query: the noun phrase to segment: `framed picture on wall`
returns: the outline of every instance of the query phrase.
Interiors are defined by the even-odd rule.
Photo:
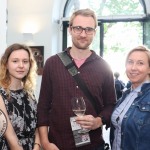
[[[38,75],[42,75],[43,71],[44,61],[44,46],[30,46],[30,47],[32,51],[37,64],[38,70],[37,68],[37,73]]]

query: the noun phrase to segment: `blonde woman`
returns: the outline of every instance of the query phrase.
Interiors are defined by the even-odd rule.
[[[128,55],[126,61],[126,72],[127,76],[132,84],[130,89],[127,90],[119,100],[114,111],[113,111],[111,119],[112,123],[111,132],[111,136],[112,150],[149,150],[150,148],[150,133],[149,135],[150,127],[150,51],[147,47],[143,46],[138,46],[131,50]]]
[[[37,66],[31,51],[30,48],[24,45],[15,43],[7,48],[1,58],[0,65],[0,108],[4,113],[7,119],[7,128],[5,133],[0,139],[0,150],[39,150],[40,148],[40,141],[38,131],[36,127],[37,121],[37,103],[33,91],[35,86],[36,72]]]

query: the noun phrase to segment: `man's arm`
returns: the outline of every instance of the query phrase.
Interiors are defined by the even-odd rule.
[[[48,127],[46,126],[42,126],[40,127],[39,128],[39,133],[42,146],[43,149],[46,150],[59,150],[57,146],[54,144],[49,142],[48,135]]]

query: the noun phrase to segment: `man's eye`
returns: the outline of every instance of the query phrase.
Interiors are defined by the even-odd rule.
[[[86,28],[87,31],[93,31],[95,29],[91,28]]]
[[[77,30],[82,30],[82,28],[80,27],[76,27]]]

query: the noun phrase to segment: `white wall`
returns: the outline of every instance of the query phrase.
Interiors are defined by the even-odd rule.
[[[6,10],[7,6],[7,1],[5,0],[0,0],[0,57],[2,55],[3,51],[6,47],[6,29],[7,31],[6,18],[7,20],[6,14],[7,8]]]
[[[60,51],[62,51],[62,45],[61,36],[62,32],[60,29],[61,25],[56,22],[61,19],[63,14],[63,10],[66,0],[14,0],[8,0],[8,20],[7,41],[7,45],[9,45],[18,42],[27,44],[31,46],[44,46],[44,62],[50,56]],[[23,34],[24,32],[29,33],[33,32],[33,37],[30,41],[25,40]],[[38,76],[37,83],[36,95],[38,99],[40,87],[41,81],[41,76]]]

